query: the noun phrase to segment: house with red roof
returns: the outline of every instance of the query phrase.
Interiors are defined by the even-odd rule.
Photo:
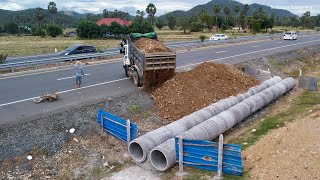
[[[126,21],[119,18],[104,18],[100,20],[96,23],[96,24],[100,26],[103,24],[108,25],[106,26],[110,26],[112,22],[115,22],[123,26],[127,26],[131,25],[132,21]]]

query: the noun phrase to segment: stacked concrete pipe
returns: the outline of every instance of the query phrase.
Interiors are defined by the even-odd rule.
[[[180,134],[179,136],[185,139],[196,140],[211,140],[217,137],[221,134],[225,132],[249,116],[253,113],[262,108],[268,104],[272,101],[276,99],[290,90],[294,87],[294,78],[288,78],[275,84],[270,87],[265,89],[246,99],[232,107],[207,120],[192,128]],[[173,137],[167,141],[154,148],[150,153],[150,159],[152,164],[157,170],[164,171],[170,167],[175,164],[176,160],[175,145],[175,141]]]
[[[258,93],[263,90],[277,83],[283,79],[277,76],[265,81],[259,85],[249,89],[246,93],[241,94],[237,96],[221,100],[193,113],[163,127],[157,129],[137,138],[130,142],[128,150],[130,155],[135,161],[140,162],[144,162],[147,158],[147,156],[152,149],[168,140],[169,139],[175,137],[183,132],[188,130],[197,125],[231,107],[251,96]]]

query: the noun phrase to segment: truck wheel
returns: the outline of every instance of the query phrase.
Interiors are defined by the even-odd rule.
[[[140,87],[142,86],[142,83],[137,71],[134,71],[132,77],[133,75],[133,79],[135,86]]]
[[[128,78],[129,77],[128,70],[128,66],[124,66],[125,74]]]

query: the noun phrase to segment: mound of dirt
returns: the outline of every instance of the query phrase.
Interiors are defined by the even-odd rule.
[[[147,38],[141,38],[137,40],[133,43],[133,44],[142,51],[146,53],[166,52],[170,52],[172,51],[168,48],[162,43],[156,40],[151,39]]]
[[[153,91],[151,95],[155,102],[155,104],[158,108],[161,116],[169,121],[173,121],[183,117],[209,105],[219,100],[242,93],[248,90],[249,88],[259,84],[259,81],[252,77],[245,74],[233,66],[231,65],[210,63],[206,62],[201,64],[191,71],[178,73],[171,79],[166,82],[160,87]]]

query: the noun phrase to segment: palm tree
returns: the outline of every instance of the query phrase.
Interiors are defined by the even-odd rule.
[[[35,17],[38,22],[39,29],[40,27],[41,29],[41,22],[43,21],[44,17],[43,9],[39,8],[36,8],[35,15]]]
[[[57,10],[56,3],[54,2],[50,2],[48,6],[48,10],[52,15],[53,21],[53,25],[54,23],[54,14],[58,13],[57,12]]]
[[[154,20],[154,16],[155,16],[157,10],[154,4],[151,3],[147,6],[146,11],[149,16],[151,25],[153,25]]]
[[[216,5],[214,5],[213,9],[216,16],[216,26],[218,29],[218,22],[217,17],[218,19],[218,13],[220,12],[221,8],[217,3]]]
[[[234,10],[236,17],[236,26],[238,26],[238,18],[239,6],[235,5],[237,6],[234,6]]]
[[[228,16],[230,15],[230,11],[231,12],[229,7],[225,7],[224,9],[225,17],[225,21],[227,25],[228,25],[227,19],[228,21]]]

